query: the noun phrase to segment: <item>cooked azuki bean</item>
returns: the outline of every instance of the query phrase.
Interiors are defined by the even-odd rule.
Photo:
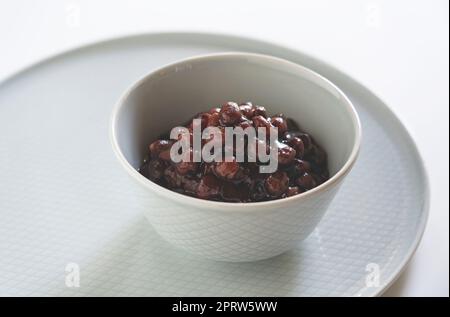
[[[240,127],[244,130],[249,127],[252,127],[253,125],[252,121],[248,120],[245,117],[244,119],[240,121],[240,122],[236,124],[236,127]]]
[[[305,153],[310,151],[312,147],[313,143],[311,138],[309,134],[305,133],[300,133],[298,136],[302,141],[304,145],[304,147]]]
[[[171,161],[170,152],[170,150],[166,150],[162,152],[159,155],[159,157],[160,159],[168,162]]]
[[[178,173],[177,172],[175,166],[171,165],[173,166],[169,166],[164,172],[164,178],[167,183],[169,187],[174,188],[179,188],[182,184],[182,176]]]
[[[293,162],[294,159],[296,155],[296,150],[289,146],[285,145],[284,146],[280,146],[278,149],[278,163],[282,165],[287,165]]]
[[[222,179],[227,180],[237,180],[242,179],[243,175],[243,171],[239,163],[233,158],[233,161],[229,162],[224,161],[222,162],[216,162],[214,166],[214,171],[215,175]]]
[[[202,113],[198,114],[197,119],[200,119],[201,121],[201,130],[205,129],[208,125],[211,115],[211,114],[204,112],[206,113]]]
[[[257,115],[252,118],[252,121],[255,128],[257,128],[262,127],[267,129],[265,131],[267,135],[268,134],[271,127],[273,127],[271,123],[264,117],[261,115]]]
[[[299,158],[303,158],[305,151],[303,141],[298,137],[293,137],[286,143],[290,146],[296,150],[296,157]]]
[[[187,176],[185,177],[183,177],[182,183],[182,187],[185,193],[189,194],[190,195],[194,195],[194,197],[197,193],[199,185],[199,181],[196,177],[190,176],[192,177]]]
[[[245,202],[249,200],[248,192],[248,188],[242,184],[238,185],[228,182],[224,182],[222,187],[222,191],[221,196],[224,201],[231,202]]]
[[[289,142],[292,138],[297,137],[301,134],[301,133],[297,131],[287,130],[282,136],[283,143],[284,142],[286,143]]]
[[[295,173],[298,175],[302,175],[305,173],[310,171],[311,169],[311,164],[308,162],[303,160],[297,159],[295,159],[293,163]]]
[[[210,163],[202,162],[200,168],[200,174],[203,175],[210,174],[214,172],[214,164],[216,163],[212,162]]]
[[[168,140],[169,133],[162,135],[160,139],[150,144],[148,153],[138,172],[158,184],[179,193],[203,199],[218,200],[229,202],[251,202],[264,201],[288,197],[300,194],[317,186],[329,179],[326,153],[314,140],[310,135],[299,129],[295,122],[280,113],[268,119],[265,107],[256,106],[249,102],[238,105],[233,102],[228,102],[220,108],[212,108],[208,111],[196,114],[193,118],[201,118],[201,129],[208,127],[217,127],[221,133],[216,137],[201,141],[202,148],[207,142],[217,142],[222,141],[222,155],[233,153],[234,158],[231,162],[221,161],[208,163],[204,161],[198,162],[193,162],[191,148],[191,160],[177,163],[170,160],[170,149],[175,140]],[[262,149],[269,156],[271,148],[268,140],[256,138],[256,148],[244,148],[244,162],[237,162],[235,158],[237,154],[236,143],[229,148],[225,146],[225,127],[240,127],[244,129],[251,127],[278,128],[278,139],[276,144],[278,151],[278,170],[271,174],[259,173],[260,165],[265,162],[254,150]],[[189,129],[189,141],[193,146],[193,128],[192,120],[184,125]],[[244,143],[248,145],[249,139],[245,138]],[[256,161],[249,160],[252,156]]]
[[[147,174],[149,179],[154,180],[159,180],[164,174],[165,165],[161,160],[157,159],[153,159],[148,162],[148,163],[146,167],[147,169]]]
[[[286,173],[284,172],[278,171],[268,177],[265,182],[265,188],[267,192],[271,195],[276,197],[280,196],[287,190],[289,183],[289,179]]]
[[[210,114],[219,113],[220,113],[221,109],[220,107],[214,107],[210,109],[209,112]]]
[[[176,168],[177,172],[181,175],[185,175],[189,173],[194,173],[197,171],[198,167],[198,163],[194,162],[183,162],[183,161],[176,164]]]
[[[223,184],[221,196],[223,199],[224,200],[230,202],[241,202],[241,199],[239,195],[239,191],[237,187],[232,183],[226,182]]]
[[[228,126],[240,121],[242,115],[240,111],[239,107],[236,103],[232,102],[228,102],[222,106],[220,113],[220,119],[221,123]]]
[[[314,174],[313,173],[313,177],[315,181],[315,187],[316,187],[322,184],[327,180],[320,175]]]
[[[150,144],[149,148],[151,157],[154,158],[158,158],[162,152],[169,150],[170,152],[170,147],[172,146],[172,142],[171,142],[167,140],[157,140]]]
[[[280,135],[284,134],[287,130],[287,121],[281,116],[275,116],[270,119],[270,122],[273,126],[278,128],[278,134]]]
[[[302,188],[306,190],[312,189],[312,188],[316,187],[316,181],[312,175],[308,173],[304,173],[303,175],[298,178],[297,179],[296,183]]]
[[[219,126],[220,122],[220,114],[217,112],[211,113],[208,119],[207,126],[212,126],[216,127]]]
[[[253,117],[255,113],[255,109],[251,103],[249,102],[245,103],[244,103],[239,106],[241,112],[245,117],[250,119],[251,118]]]
[[[326,162],[327,158],[325,151],[318,146],[317,145],[313,145],[312,148],[312,154],[310,154],[310,158],[315,164],[320,165],[324,164]]]
[[[220,182],[215,176],[211,174],[207,174],[202,177],[198,186],[197,191],[197,196],[198,198],[207,199],[216,198],[220,193],[220,186],[221,188]]]
[[[265,189],[264,183],[265,184],[264,180],[256,180],[251,183],[250,188],[250,197],[252,201],[262,201],[268,199],[269,199],[269,197]]]
[[[286,197],[288,197],[292,196],[297,195],[303,192],[298,186],[292,186],[294,187],[289,187],[286,192]]]
[[[265,107],[261,106],[254,106],[254,116],[260,115],[266,118],[267,118],[267,112]]]

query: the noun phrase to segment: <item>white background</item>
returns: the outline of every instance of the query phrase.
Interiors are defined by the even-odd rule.
[[[419,147],[429,173],[431,189],[431,204],[430,217],[424,237],[414,257],[400,278],[386,294],[392,296],[449,296],[449,290],[449,53],[449,4],[447,0],[421,1],[323,1],[248,1],[241,0],[211,1],[176,1],[172,0],[148,1],[65,1],[61,0],[19,1],[0,0],[0,81],[26,66],[48,56],[83,44],[121,35],[160,31],[202,31],[227,33],[271,41],[300,50],[329,62],[363,83],[385,100],[406,125]]]

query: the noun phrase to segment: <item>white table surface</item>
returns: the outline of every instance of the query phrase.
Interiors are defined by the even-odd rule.
[[[20,0],[0,3],[0,80],[33,63],[50,55],[102,39],[131,34],[160,31],[194,31],[227,33],[271,41],[300,50],[331,63],[363,83],[385,100],[406,125],[418,145],[429,173],[431,190],[430,218],[422,241],[415,255],[400,278],[385,294],[391,296],[449,296],[449,87],[449,4],[447,0],[421,1],[371,1],[363,0],[325,1],[249,1],[186,1],[180,0],[148,1],[108,1]]]

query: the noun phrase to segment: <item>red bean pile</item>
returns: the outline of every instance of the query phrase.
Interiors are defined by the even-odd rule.
[[[310,135],[302,131],[296,123],[281,114],[269,117],[265,108],[248,102],[239,105],[234,102],[228,102],[220,108],[213,108],[206,112],[198,114],[193,118],[201,119],[201,129],[211,126],[217,127],[222,131],[227,127],[234,127],[239,126],[244,129],[249,126],[258,127],[278,127],[278,169],[273,173],[260,173],[260,162],[248,162],[248,153],[245,154],[245,162],[239,162],[233,157],[231,162],[172,162],[170,156],[170,148],[175,141],[169,139],[169,134],[164,135],[159,139],[150,144],[148,154],[140,168],[140,173],[152,181],[171,190],[187,195],[208,200],[231,202],[254,202],[272,200],[297,195],[309,190],[325,182],[329,177],[326,153],[314,140]],[[192,120],[186,126],[192,134],[193,129]],[[261,142],[268,146],[264,141],[260,141],[257,146],[261,146]]]

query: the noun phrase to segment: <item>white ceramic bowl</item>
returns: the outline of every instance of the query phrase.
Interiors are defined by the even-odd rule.
[[[361,139],[361,130],[357,113],[348,98],[334,85],[325,78],[306,68],[282,59],[269,56],[246,53],[225,53],[190,58],[161,68],[141,78],[123,94],[113,112],[111,124],[111,140],[113,149],[120,163],[133,180],[130,186],[142,187],[135,193],[151,198],[145,209],[147,218],[159,234],[174,245],[195,254],[211,259],[226,261],[252,261],[268,258],[282,253],[290,249],[310,234],[323,216],[345,177],[351,169],[358,155]],[[327,182],[303,194],[273,201],[252,203],[232,203],[208,201],[182,195],[157,185],[139,174],[137,170],[148,150],[148,145],[161,134],[184,122],[195,114],[229,100],[240,102],[250,101],[267,107],[270,113],[283,113],[295,120],[327,150],[331,177]]]

